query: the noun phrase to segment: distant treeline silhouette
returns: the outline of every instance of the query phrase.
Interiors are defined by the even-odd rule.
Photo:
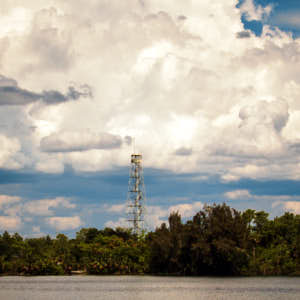
[[[241,213],[226,204],[206,206],[190,220],[183,224],[179,212],[172,212],[168,219],[168,225],[164,223],[153,232],[146,233],[142,236],[138,237],[129,230],[123,228],[99,230],[95,228],[83,228],[76,235],[76,239],[69,239],[65,234],[59,234],[53,239],[49,236],[38,238],[28,238],[24,239],[17,233],[10,235],[7,231],[0,235],[0,274],[45,275],[55,275],[72,274],[83,272],[90,274],[130,274],[201,275],[231,276],[246,275],[300,275],[300,215],[295,215],[287,212],[283,215],[272,220],[268,220],[268,214],[263,211],[247,210]]]

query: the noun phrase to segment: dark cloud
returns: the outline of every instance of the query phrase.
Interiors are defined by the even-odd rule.
[[[291,154],[299,154],[300,152],[300,141],[294,143],[290,143],[287,145],[289,150],[293,153]]]
[[[0,75],[0,105],[25,105],[37,101],[42,101],[47,104],[56,104],[64,102],[71,100],[76,100],[82,97],[92,97],[92,93],[91,89],[88,85],[84,85],[80,86],[78,90],[74,87],[69,87],[67,94],[62,94],[61,92],[54,90],[48,90],[41,93],[37,93],[27,90],[23,89],[19,87],[17,82],[13,79],[5,77]]]
[[[133,138],[130,136],[125,136],[124,140],[127,145],[131,145],[133,142]]]
[[[16,86],[0,86],[0,105],[24,105],[38,100],[41,99],[41,95],[22,89]]]
[[[242,32],[237,32],[236,35],[236,37],[240,39],[249,38],[251,37],[251,33],[248,31],[240,31]]]
[[[178,18],[178,20],[183,21],[187,19],[187,17],[183,15],[179,15]]]
[[[175,155],[182,156],[190,156],[192,153],[192,149],[190,148],[182,147],[180,148],[175,151]]]
[[[82,96],[87,97],[92,97],[92,91],[90,86],[86,84],[80,86],[80,91],[77,90],[73,87],[69,87],[69,90],[67,95],[69,99],[77,100],[78,98]]]
[[[0,87],[13,87],[17,86],[17,81],[13,79],[5,77],[1,75],[0,76]]]

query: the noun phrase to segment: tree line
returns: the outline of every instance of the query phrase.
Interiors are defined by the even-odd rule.
[[[129,229],[122,228],[110,229],[82,228],[73,240],[62,234],[58,234],[55,239],[49,236],[37,238],[22,238],[18,233],[12,234],[5,232],[0,236],[0,274],[45,275],[54,275],[73,274],[77,272],[84,272],[88,274],[144,274],[206,276],[225,276],[284,275],[300,275],[300,216],[287,212],[281,216],[270,220],[267,213],[263,211],[248,210],[241,212],[234,209],[225,204],[206,206],[190,220],[183,222],[178,212],[171,213],[168,219],[168,224],[164,223],[154,231],[138,236],[134,235]]]

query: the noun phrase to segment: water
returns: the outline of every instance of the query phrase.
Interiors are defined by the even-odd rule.
[[[300,278],[289,278],[283,277],[261,278],[257,277],[247,278],[217,278],[195,277],[163,277],[141,276],[55,276],[33,277],[0,277],[0,300],[58,300],[62,299],[67,300],[88,299],[86,300],[101,299],[109,300],[112,299],[122,299],[165,300],[169,299],[176,300],[204,299],[208,300],[229,299],[233,300],[238,299],[253,299],[257,300],[264,299],[300,299]]]

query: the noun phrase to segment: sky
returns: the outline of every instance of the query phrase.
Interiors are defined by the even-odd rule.
[[[247,209],[266,210],[272,219],[287,211],[300,214],[300,30],[300,2],[289,0],[281,1],[195,0],[93,0],[89,1],[31,0],[1,0],[0,7],[0,232],[18,232],[27,237],[54,236],[59,232],[72,236],[83,227],[125,226],[129,167],[134,140],[136,151],[142,154],[147,208],[147,229],[152,230],[166,220],[171,211],[179,211],[184,220],[190,218],[206,204],[225,203],[241,211]]]

